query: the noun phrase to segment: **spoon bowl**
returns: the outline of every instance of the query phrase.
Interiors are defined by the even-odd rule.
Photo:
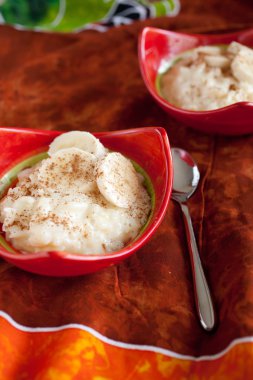
[[[172,155],[174,168],[173,187],[173,195],[174,199],[182,202],[186,202],[193,194],[197,188],[200,178],[200,174],[198,168],[196,164],[190,155],[185,151],[179,148],[172,148]]]
[[[200,174],[197,165],[188,152],[178,148],[172,148],[172,158],[174,171],[173,180],[172,194],[171,198],[180,204],[184,219],[186,229],[188,246],[190,255],[193,276],[195,300],[197,310],[202,327],[207,331],[209,331],[213,329],[215,325],[215,317],[213,304],[206,278],[202,266],[195,237],[189,210],[186,203],[196,190],[200,179]]]

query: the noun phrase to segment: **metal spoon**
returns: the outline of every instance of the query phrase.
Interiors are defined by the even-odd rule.
[[[172,199],[176,201],[180,204],[183,214],[191,262],[193,276],[195,300],[197,311],[199,315],[201,325],[205,330],[209,331],[213,329],[215,324],[215,316],[214,309],[209,289],[202,266],[199,255],[189,210],[186,203],[187,201],[195,191],[199,183],[200,175],[197,165],[189,154],[184,150],[177,148],[172,148],[172,155],[174,171],[173,182]]]

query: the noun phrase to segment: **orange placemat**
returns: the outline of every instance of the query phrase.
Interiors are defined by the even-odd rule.
[[[0,311],[0,328],[3,333],[0,341],[1,365],[0,379],[49,379],[53,380],[64,379],[92,379],[96,380],[105,379],[117,380],[122,379],[134,379],[138,380],[151,379],[188,379],[192,378],[201,379],[247,379],[251,378],[253,367],[252,361],[253,349],[253,337],[236,340],[223,351],[211,356],[204,356],[197,358],[191,356],[181,355],[171,351],[152,346],[143,346],[123,343],[109,339],[89,327],[72,324],[55,328],[30,328],[17,324],[6,314]]]

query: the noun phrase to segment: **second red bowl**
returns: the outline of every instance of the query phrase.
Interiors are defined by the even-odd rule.
[[[156,85],[156,79],[163,65],[174,57],[183,52],[202,45],[209,45],[228,44],[233,41],[237,41],[252,48],[253,44],[253,29],[234,33],[214,35],[203,35],[179,33],[148,27],[143,29],[139,41],[139,63],[142,75],[147,88],[154,99],[166,112],[182,123],[203,132],[227,135],[240,135],[253,133],[253,102],[240,102],[219,109],[208,111],[191,111],[182,109],[174,106],[160,95]]]

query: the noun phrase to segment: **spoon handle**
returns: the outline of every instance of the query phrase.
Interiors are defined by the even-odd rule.
[[[210,292],[205,276],[200,259],[197,245],[192,224],[191,218],[188,207],[185,203],[180,203],[184,218],[190,255],[193,276],[195,299],[197,310],[200,318],[200,322],[202,326],[205,330],[209,331],[213,329],[215,324],[215,316],[214,309]]]

